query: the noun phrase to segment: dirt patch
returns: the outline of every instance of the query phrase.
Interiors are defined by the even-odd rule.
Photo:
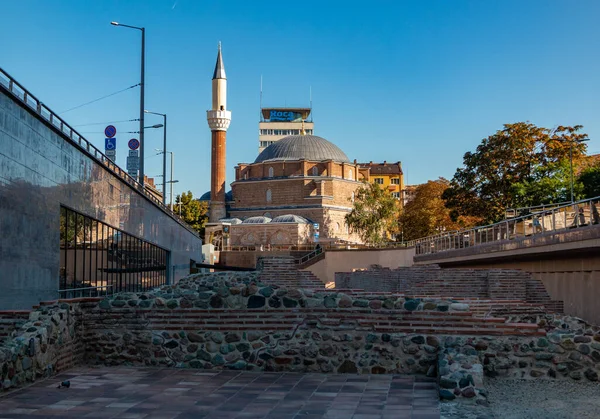
[[[551,419],[580,418],[600,418],[600,384],[587,381],[577,382],[569,380],[538,380],[488,379],[483,383],[489,394],[488,398],[489,406],[482,406],[466,400],[458,402],[440,403],[441,419],[493,419]]]

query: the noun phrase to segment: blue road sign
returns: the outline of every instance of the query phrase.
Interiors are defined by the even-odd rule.
[[[131,150],[136,150],[139,148],[140,144],[140,143],[136,138],[129,140],[128,145]]]
[[[116,138],[105,138],[105,150],[115,150],[116,148]]]
[[[115,136],[117,131],[115,126],[112,125],[110,125],[106,127],[104,132],[106,137],[111,138]]]

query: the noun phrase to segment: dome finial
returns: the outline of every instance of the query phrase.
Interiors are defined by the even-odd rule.
[[[304,120],[302,117],[302,122],[301,126],[300,135],[306,135],[306,133],[304,124]]]

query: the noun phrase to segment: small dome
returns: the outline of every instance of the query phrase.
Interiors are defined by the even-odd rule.
[[[281,139],[272,144],[262,151],[256,159],[254,163],[270,161],[293,160],[297,160],[304,159],[314,161],[332,160],[338,162],[350,162],[347,156],[339,147],[323,138],[311,135],[293,135]]]
[[[210,191],[207,191],[197,200],[202,201],[210,201],[211,197],[211,193]],[[225,194],[225,201],[228,202],[233,201],[233,191],[231,190]]]
[[[255,217],[250,217],[246,219],[241,223],[245,224],[260,224],[269,223],[271,222],[271,218],[262,216],[253,216]]]
[[[296,215],[291,214],[287,214],[285,215],[281,215],[276,217],[272,219],[271,223],[289,223],[308,224],[309,222],[306,218]]]
[[[219,222],[224,223],[228,223],[234,225],[241,224],[242,222],[242,220],[238,218],[222,218],[224,219],[220,219]]]

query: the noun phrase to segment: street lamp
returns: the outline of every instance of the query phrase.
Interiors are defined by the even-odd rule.
[[[144,186],[144,150],[145,146],[144,141],[144,102],[145,80],[145,28],[127,25],[112,21],[110,25],[124,27],[139,30],[141,31],[141,70],[140,93],[140,100],[139,137],[140,147],[139,145],[140,153],[139,176],[139,181],[142,186]]]
[[[560,142],[568,142],[569,144],[570,170],[570,189],[571,203],[575,202],[574,201],[574,189],[573,168],[573,162],[572,153],[573,143],[580,143],[591,140],[589,138],[575,139],[577,140],[557,139],[559,138],[555,139]]]
[[[172,152],[167,151],[159,149],[155,149],[160,155],[161,153],[165,155],[167,153],[171,154],[170,175],[170,181],[166,181],[166,178],[163,178],[163,180],[164,184],[169,183],[170,183],[170,206],[172,211],[173,209],[173,183],[177,183],[180,181],[176,180],[173,180],[174,155],[174,153]]]
[[[143,127],[143,128],[147,129],[151,129],[162,128],[163,126],[163,124],[155,124],[155,125]],[[140,131],[129,131],[125,133],[140,133]]]
[[[163,150],[166,151],[167,149],[167,115],[165,114],[145,110],[144,112],[146,113],[163,116],[164,120],[164,125],[163,146]],[[167,205],[166,204],[166,153],[163,153],[163,204]]]

